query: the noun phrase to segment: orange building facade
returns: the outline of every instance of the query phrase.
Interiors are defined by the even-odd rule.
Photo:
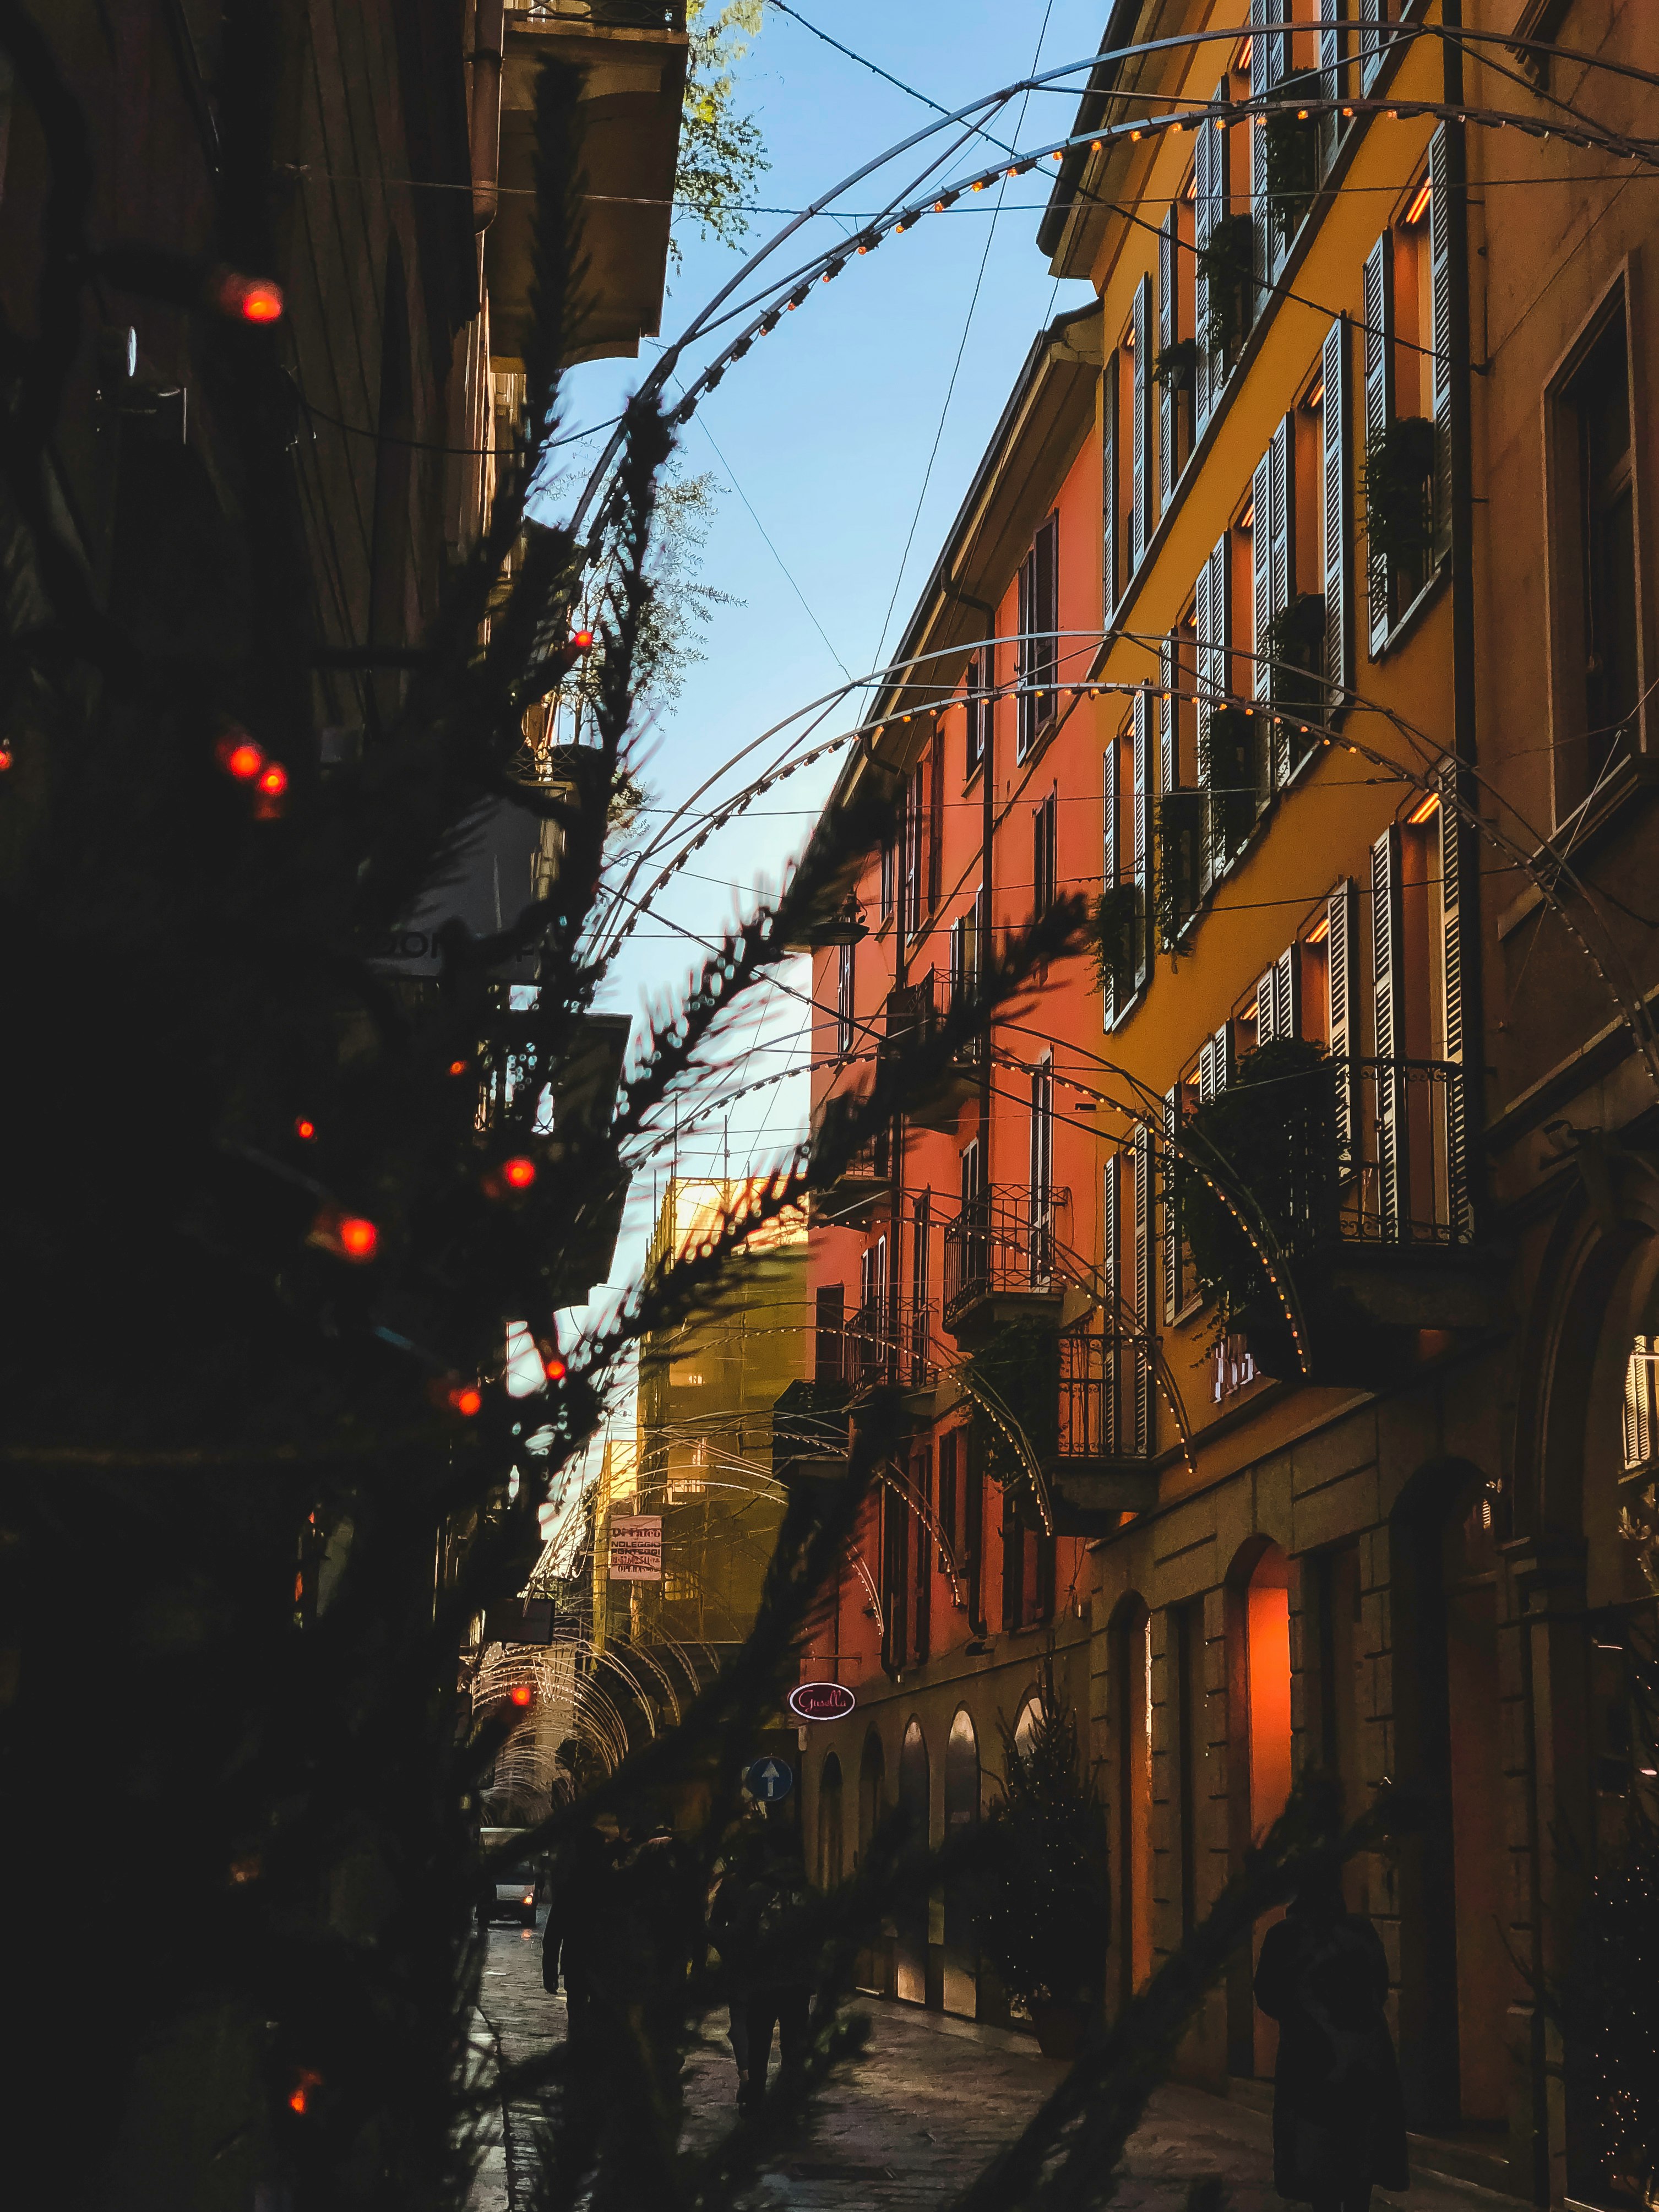
[[[1309,1763],[1335,1770],[1352,1814],[1389,1778],[1426,1784],[1439,1811],[1424,1836],[1349,1868],[1350,1899],[1383,1933],[1419,2161],[1539,2203],[1616,2190],[1540,1990],[1564,1971],[1587,1883],[1616,1854],[1641,1765],[1623,1648],[1659,1583],[1618,1515],[1651,1481],[1654,1050],[1647,710],[1651,614],[1642,562],[1652,355],[1638,198],[1607,171],[1639,123],[1640,84],[1542,52],[1540,40],[1653,69],[1659,27],[1584,4],[1416,10],[1358,10],[1255,7],[1115,7],[1039,234],[1056,274],[1090,278],[1097,300],[1038,335],[830,806],[878,775],[896,790],[891,834],[815,952],[814,1104],[865,1088],[885,1041],[928,1023],[1004,938],[1063,892],[1100,902],[1089,948],[1051,965],[817,1207],[812,1403],[823,1412],[897,1384],[915,1415],[801,1665],[854,1690],[852,1717],[803,1732],[803,1820],[821,1880],[850,1871],[883,1809],[898,1804],[939,1841],[980,1815],[1046,1658],[1079,1715],[1113,1837],[1109,2010],[1181,1940]],[[868,1956],[871,1984],[910,2002],[1006,2017],[954,1901],[941,1896]],[[1274,2054],[1243,1958],[1195,2020],[1182,2067],[1213,2087],[1261,2097]],[[1559,860],[1582,832],[1597,859],[1590,887]],[[1559,137],[1566,102],[1596,125],[1577,148]]]

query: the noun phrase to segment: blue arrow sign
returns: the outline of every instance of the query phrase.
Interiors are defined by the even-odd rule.
[[[793,1785],[793,1771],[787,1763],[769,1756],[751,1764],[745,1772],[744,1784],[750,1796],[763,1804],[780,1802],[788,1795]]]

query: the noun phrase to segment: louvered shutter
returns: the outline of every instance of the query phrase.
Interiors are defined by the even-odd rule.
[[[1360,1052],[1356,1018],[1359,989],[1358,888],[1352,879],[1346,879],[1330,894],[1328,902],[1328,1053],[1337,1066],[1335,1106],[1337,1145],[1344,1162],[1351,1166],[1355,1148],[1358,1089],[1354,1062]]]
[[[1368,253],[1364,270],[1365,392],[1365,426],[1368,453],[1375,448],[1394,416],[1392,259],[1390,240],[1386,233]],[[1393,594],[1389,564],[1371,543],[1368,532],[1369,648],[1373,659],[1382,656],[1391,625]]]
[[[1273,268],[1273,228],[1268,191],[1265,117],[1259,113],[1252,117],[1248,126],[1249,136],[1254,265],[1259,299]],[[1272,0],[1250,0],[1249,18],[1251,32],[1251,94],[1253,101],[1270,97],[1274,87],[1273,41],[1267,27],[1275,12]]]
[[[1132,1146],[1134,1316],[1137,1328],[1143,1338],[1150,1338],[1152,1323],[1151,1306],[1153,1227],[1152,1130],[1141,1122],[1135,1128]],[[1140,1456],[1150,1453],[1153,1441],[1152,1363],[1143,1343],[1137,1345],[1134,1363],[1133,1449]]]
[[[1286,415],[1273,432],[1267,456],[1272,495],[1270,520],[1270,615],[1275,618],[1285,613],[1292,595],[1295,574],[1294,418]],[[1287,783],[1304,757],[1304,743],[1295,723],[1286,720],[1273,727],[1273,772],[1274,782],[1281,787]],[[1276,695],[1286,688],[1282,683],[1275,686]]]
[[[1263,972],[1258,982],[1256,998],[1256,1042],[1259,1047],[1277,1042],[1281,1033],[1279,1011],[1279,970],[1276,963]]]
[[[1231,1019],[1227,1020],[1200,1048],[1198,1074],[1199,1102],[1206,1103],[1230,1087],[1234,1077],[1234,1035]]]
[[[1107,1456],[1115,1455],[1120,1448],[1119,1365],[1115,1347],[1122,1321],[1121,1291],[1120,1195],[1121,1154],[1115,1153],[1105,1161],[1103,1171],[1102,1229],[1102,1278],[1106,1295],[1104,1379],[1102,1446]]]
[[[1151,907],[1149,878],[1152,836],[1152,800],[1148,785],[1150,739],[1148,697],[1144,689],[1134,692],[1132,708],[1132,837],[1133,878],[1136,888],[1135,985],[1137,991],[1147,982],[1151,954]]]
[[[1207,793],[1211,778],[1210,718],[1214,708],[1224,704],[1227,687],[1228,641],[1231,632],[1228,542],[1224,532],[1200,571],[1196,591],[1197,732],[1199,786]],[[1207,805],[1203,838],[1202,881],[1206,888],[1224,868],[1226,807]]]
[[[1383,41],[1378,34],[1367,35],[1362,31],[1357,41],[1359,66],[1359,83],[1362,94],[1370,92],[1381,70],[1384,51]],[[1358,0],[1357,16],[1361,26],[1378,26],[1389,19],[1389,0]]]
[[[1164,1264],[1164,1305],[1165,1323],[1172,1323],[1182,1309],[1183,1291],[1178,1195],[1179,1165],[1176,1146],[1181,1123],[1181,1092],[1178,1085],[1165,1093],[1164,1108],[1164,1154],[1163,1245]]]
[[[1132,376],[1133,384],[1131,571],[1139,568],[1152,531],[1152,413],[1150,398],[1153,383],[1150,376],[1152,313],[1151,277],[1144,276],[1135,289],[1133,306],[1133,354]]]
[[[1272,611],[1272,537],[1273,485],[1270,454],[1265,453],[1254,471],[1252,501],[1252,556],[1253,650],[1255,657],[1254,696],[1260,701],[1268,700],[1273,690],[1269,630]]]
[[[1161,640],[1159,652],[1159,696],[1158,702],[1159,739],[1158,769],[1158,793],[1160,797],[1176,789],[1179,780],[1177,750],[1176,639],[1172,634]]]
[[[1378,1207],[1382,1236],[1386,1242],[1401,1239],[1406,1232],[1408,1194],[1407,1134],[1404,1079],[1400,1069],[1403,1041],[1403,988],[1401,843],[1398,825],[1393,825],[1373,846],[1371,871],[1374,1027],[1376,1073]]]
[[[1218,1087],[1216,1073],[1215,1042],[1213,1038],[1206,1040],[1200,1048],[1198,1060],[1196,1085],[1199,1104],[1206,1104],[1215,1096]]]
[[[1117,770],[1119,746],[1115,743],[1107,747],[1103,757],[1103,889],[1109,896],[1118,883],[1118,818]],[[1109,971],[1103,973],[1103,1029],[1109,1031],[1116,1018],[1115,989],[1113,975]]]
[[[1103,501],[1102,523],[1103,627],[1110,628],[1115,611],[1119,593],[1117,418],[1120,371],[1119,356],[1114,351],[1108,362],[1102,382],[1102,443]]]
[[[1325,939],[1325,969],[1329,994],[1329,1054],[1336,1065],[1336,1152],[1350,1167],[1354,1152],[1354,1133],[1358,1127],[1358,1084],[1354,1066],[1360,1045],[1355,1018],[1360,994],[1360,893],[1351,875],[1337,885],[1324,904],[1328,932]]]
[[[1274,964],[1275,1038],[1284,1041],[1300,1037],[1302,1031],[1301,964],[1299,948],[1292,944]]]
[[[1468,1243],[1473,1232],[1468,1064],[1466,1055],[1462,890],[1468,860],[1468,827],[1459,805],[1459,778],[1455,763],[1447,763],[1440,776],[1440,832],[1443,999],[1444,1019],[1443,1056],[1451,1065],[1447,1097],[1447,1226],[1453,1244]]]
[[[1339,108],[1343,87],[1342,31],[1335,20],[1345,13],[1343,0],[1322,0],[1319,12],[1323,20],[1319,35],[1319,93],[1322,102],[1332,103],[1319,120],[1320,169],[1322,177],[1329,171],[1334,158],[1343,123]]]
[[[1172,201],[1158,238],[1158,333],[1160,354],[1167,356],[1177,338],[1178,225],[1177,204]],[[1173,378],[1166,373],[1159,385],[1158,447],[1160,513],[1168,509],[1176,477],[1179,393]]]
[[[1220,135],[1201,122],[1196,137],[1194,167],[1195,270],[1194,298],[1195,362],[1194,367],[1194,441],[1200,435],[1212,410],[1217,380],[1215,362],[1205,342],[1209,310],[1209,289],[1202,257],[1214,229],[1218,212],[1214,185],[1216,168],[1225,161]]]
[[[1443,125],[1431,140],[1429,163],[1429,227],[1431,310],[1431,400],[1436,439],[1432,494],[1432,549],[1437,563],[1449,556],[1451,538],[1451,497],[1450,438],[1452,319],[1450,264],[1452,214],[1449,183],[1448,131]]]
[[[1354,632],[1352,599],[1352,473],[1350,450],[1352,424],[1347,320],[1339,315],[1328,331],[1322,349],[1322,497],[1324,545],[1323,586],[1325,602],[1325,674],[1328,690],[1328,714],[1334,714],[1345,702],[1354,681]]]

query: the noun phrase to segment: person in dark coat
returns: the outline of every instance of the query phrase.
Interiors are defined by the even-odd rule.
[[[1389,1975],[1382,1944],[1368,1917],[1347,1913],[1337,1869],[1326,1867],[1308,1876],[1282,1920],[1263,1939],[1255,1983],[1255,2002],[1279,2027],[1273,2119],[1275,2187],[1283,2197],[1310,2203],[1316,2212],[1366,2212],[1374,2185],[1394,2190],[1409,2187],[1404,2114],[1395,2056],[1385,2015]]]
[[[787,1946],[788,1923],[806,1906],[810,1892],[799,1849],[784,1838],[770,1838],[749,1887],[744,1918],[750,1945],[743,1970],[747,1985],[747,2094],[739,2094],[739,2106],[752,2106],[763,2095],[775,2030],[778,2037],[782,2065],[787,2071],[804,2065],[808,2046],[810,2008],[813,1983],[809,1963],[775,1948],[781,1934]]]
[[[614,1839],[595,1826],[586,1826],[571,1836],[559,1851],[551,1882],[543,1947],[543,1982],[550,1994],[556,1992],[562,1972],[568,2002],[568,2033],[574,2046],[591,2031],[599,1976],[606,1962],[603,1954],[606,1916],[603,1908],[605,1887],[613,1870],[616,1850]]]

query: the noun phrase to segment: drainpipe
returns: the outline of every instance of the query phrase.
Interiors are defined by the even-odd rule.
[[[476,0],[474,17],[474,48],[471,56],[471,137],[472,209],[475,232],[483,233],[493,221],[498,209],[505,0]]]

